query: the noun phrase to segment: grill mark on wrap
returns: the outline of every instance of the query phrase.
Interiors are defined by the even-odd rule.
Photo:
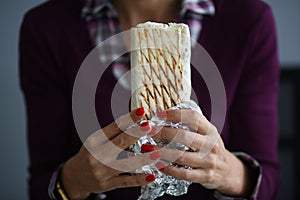
[[[167,75],[167,70],[166,68],[166,72],[164,68],[165,64],[165,61],[163,53],[161,49],[158,49],[158,51],[160,55],[163,59],[164,60],[164,64],[162,65],[160,65],[159,70],[162,71],[163,74],[167,81],[166,81],[168,88],[172,87],[170,86],[170,82]],[[162,91],[166,91],[167,95],[162,95],[162,97],[165,101],[165,102],[164,108],[168,108],[170,106],[166,103],[168,102],[165,100],[165,96],[169,96],[170,98],[171,99],[172,99],[169,92],[163,83],[162,85],[161,83]]]
[[[150,77],[147,72],[144,66],[143,59],[142,60],[143,54],[146,59],[148,58],[144,55],[142,45],[142,41],[141,43],[143,36],[142,37],[141,32],[138,32],[139,42],[139,51],[141,56],[140,61],[141,63],[140,64],[143,70],[143,72],[150,80]],[[146,94],[147,96],[144,95],[142,91],[141,90],[140,94],[143,98],[145,102],[148,107],[147,109],[149,112],[151,108],[150,107],[149,95],[148,95],[146,91]],[[150,119],[150,115],[149,117],[147,112],[145,115],[147,119]],[[145,87],[146,85],[144,81],[145,81],[145,80],[146,79],[142,80],[142,81],[144,85]],[[147,62],[149,62],[148,59]],[[143,77],[145,77],[144,75]]]
[[[145,103],[148,103],[149,101],[149,100],[142,92],[141,95],[144,99]]]
[[[149,94],[151,97],[152,98],[154,99],[155,98],[151,91],[150,90],[147,85],[144,85],[146,89],[148,95]]]
[[[183,77],[181,57],[180,51],[179,49],[181,48],[176,48],[176,47],[173,43],[173,49],[176,49],[178,57],[178,59],[177,57],[179,63],[177,64],[177,68],[179,71],[181,79],[179,80],[180,84],[180,87],[183,92]],[[182,47],[181,46],[180,39],[183,39],[178,37],[178,41],[177,42],[178,46]]]
[[[141,63],[141,64],[144,74],[146,74],[146,75],[151,81],[151,75],[149,75],[147,71],[144,63]],[[142,50],[140,50],[141,55],[144,56],[148,63],[151,62],[149,60]]]
[[[180,75],[182,78],[180,81],[180,86],[182,87],[180,87],[183,92],[183,80],[184,82],[183,77],[182,64],[180,61],[180,63],[179,69]],[[181,61],[181,57],[179,53],[178,56],[179,54],[178,59]]]
[[[148,108],[147,111],[148,109],[150,115],[151,110],[150,103],[149,94],[152,96],[150,91],[147,86],[147,84],[143,83],[144,85],[146,95],[142,92],[138,93],[141,95],[139,96],[142,96],[144,101],[146,104]],[[150,119],[150,117],[146,111],[145,117],[148,119]]]
[[[177,91],[176,88],[174,85],[175,83],[176,86],[176,74],[174,74],[174,71],[172,70],[172,66],[171,65],[166,59],[164,55],[160,49],[159,52],[160,50],[160,55],[162,56],[165,63],[167,65],[166,70],[165,72],[163,69],[163,67],[160,67],[160,68],[164,73],[165,77],[166,77],[169,88],[174,90],[176,96],[175,98],[179,99],[178,89]],[[167,70],[171,70],[173,71],[173,73],[170,74],[173,74],[174,79],[174,84],[171,82],[168,76],[167,71]],[[172,97],[171,99],[173,99]]]
[[[154,52],[153,54],[156,59],[156,61],[160,67],[159,67],[157,71],[158,71],[158,75],[157,76],[159,79],[160,85],[159,85],[161,92],[161,96],[160,94],[162,101],[163,105],[162,106],[164,107],[160,108],[163,110],[168,108],[168,106],[167,102],[165,98],[164,92],[163,92],[164,90],[162,81],[161,74],[159,71],[162,65],[163,64],[159,63],[159,60],[157,54],[155,57]],[[155,29],[154,32],[156,32],[156,34],[160,36],[159,38],[161,38],[161,34],[160,30],[159,29]],[[154,43],[156,52],[156,55],[159,51],[157,50],[159,50],[157,46],[156,47],[156,43]]]
[[[178,64],[176,62],[172,52],[170,51],[166,45],[163,45],[163,48],[166,49],[167,49],[167,53],[170,55],[172,62],[172,68],[170,63],[166,62],[169,66],[170,71],[174,78],[174,85],[171,82],[172,88],[173,90],[176,95],[177,101],[180,99],[178,87],[177,83],[179,78],[179,77],[176,76],[176,68]],[[179,54],[179,50],[180,46],[179,41],[180,37],[178,35],[177,38],[178,40],[176,41],[178,45],[179,48],[176,48],[176,44],[175,44],[170,40],[168,43],[170,47],[171,45],[171,49],[177,51],[178,56]],[[165,32],[165,33],[167,36],[167,38],[171,38],[169,32]],[[181,81],[182,77],[182,75],[180,78]],[[180,61],[179,59],[178,61]],[[175,87],[173,86],[175,85]],[[165,57],[164,58],[165,60]]]
[[[151,80],[152,84],[154,95],[150,94],[153,99],[154,99],[155,103],[155,105],[158,105],[158,99],[156,98],[157,96],[155,92],[154,87],[155,83],[154,85],[153,72],[154,70],[151,63],[150,59],[150,55],[149,50],[150,52],[153,51],[149,48],[147,48],[147,54],[148,54],[147,58],[146,58],[149,65],[148,66],[150,69],[150,73],[151,77],[150,82]],[[148,37],[151,40],[153,40],[153,37],[149,33],[150,29],[149,31],[144,30],[144,34],[146,38]],[[149,40],[148,39],[146,39],[147,47],[149,47],[149,42],[148,42]],[[154,108],[152,108],[152,111],[155,112]],[[149,88],[147,86],[148,91],[150,92]]]
[[[171,98],[172,99],[169,92],[165,86],[162,82],[162,78],[160,76],[160,85],[162,93],[163,104],[163,108],[166,109],[172,106],[167,104],[169,103],[168,102],[166,98],[169,97],[169,98],[171,102]],[[161,49],[157,48],[156,54],[160,53],[159,54],[163,60],[164,63],[161,63],[160,64],[158,60],[159,65],[158,67],[158,71],[161,71],[162,71],[165,79],[167,80],[165,84],[167,84],[168,88],[170,88],[170,85],[169,80],[167,74],[167,73],[164,69],[165,64],[163,64],[166,62],[165,58]],[[157,29],[157,36],[158,34],[160,39],[162,39],[163,38],[161,29]],[[162,44],[163,44],[162,40],[161,43]],[[167,94],[166,96],[165,94],[166,92]],[[158,73],[161,74],[160,72]],[[165,90],[165,93],[164,92]]]
[[[156,51],[157,53],[157,49],[158,49],[155,42],[154,43],[154,50],[153,50],[149,48],[148,51],[148,55],[150,58],[150,53],[155,60],[156,64],[156,66],[158,66],[153,68],[153,72],[157,78],[159,82],[160,86],[160,92],[159,90],[155,83],[153,83],[153,86],[155,94],[156,99],[158,99],[157,97],[157,93],[158,94],[163,104],[163,105],[162,109],[161,106],[159,109],[161,110],[165,108],[167,108],[167,104],[164,96],[163,95],[163,91],[161,86],[162,84],[161,76],[159,72],[157,71],[161,68],[159,68],[160,65],[158,57],[154,52]],[[153,41],[154,38],[150,36],[149,36]],[[156,100],[156,105],[159,105],[157,101]],[[155,32],[157,32],[157,30],[152,31]]]
[[[171,53],[171,57],[173,65],[173,73],[175,81],[175,83],[177,98],[178,96],[178,94],[177,94],[179,90],[178,89],[178,84],[177,85],[176,83],[178,83],[178,78],[176,75],[176,67],[178,66],[175,66],[179,64],[176,63],[176,61],[172,54]]]
[[[163,85],[164,86],[162,86],[168,95],[170,97],[171,95],[169,90]],[[174,106],[176,104],[173,98],[170,98],[171,101],[171,105]]]

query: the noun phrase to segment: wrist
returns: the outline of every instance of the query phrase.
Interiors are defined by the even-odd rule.
[[[223,183],[217,190],[222,194],[227,196],[238,197],[244,197],[248,195],[249,187],[249,173],[247,167],[243,162],[230,152],[228,150],[227,155],[229,162],[227,163],[231,163],[230,168],[230,172],[229,174],[225,176],[225,180],[223,180],[224,185]]]
[[[72,163],[74,158],[72,158],[66,162],[63,166],[61,170],[60,177],[59,177],[61,181],[62,187],[63,187],[66,194],[69,198],[69,199],[76,200],[83,200],[88,198],[90,194],[91,193],[87,191],[80,185],[80,181],[76,175],[76,170],[73,166]]]

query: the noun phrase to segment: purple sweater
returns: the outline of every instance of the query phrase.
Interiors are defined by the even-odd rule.
[[[225,86],[227,98],[227,114],[224,128],[221,135],[228,150],[244,152],[255,158],[262,167],[262,179],[258,193],[258,199],[268,200],[276,199],[279,183],[279,174],[277,154],[277,105],[278,79],[279,75],[276,34],[272,12],[269,6],[258,0],[215,0],[216,15],[212,17],[204,17],[202,33],[199,39],[200,44],[208,51],[220,70]],[[31,199],[38,200],[49,199],[47,192],[49,181],[52,173],[56,167],[78,152],[82,144],[77,134],[72,117],[72,90],[75,77],[81,63],[93,47],[87,31],[86,22],[79,16],[82,6],[79,0],[53,0],[45,3],[31,10],[25,15],[21,29],[20,38],[20,71],[21,87],[25,95],[27,114],[27,128],[30,159],[30,167],[29,190]],[[102,126],[109,124],[113,119],[110,108],[111,91],[116,81],[109,67],[100,82],[96,96],[96,108],[99,121]],[[210,98],[204,82],[200,76],[192,72],[192,84],[205,115],[210,118]],[[210,191],[197,184],[193,184],[186,195],[172,199],[212,199]],[[109,199],[136,199],[139,193],[138,188],[112,190],[107,193]],[[170,199],[166,196],[160,199]]]

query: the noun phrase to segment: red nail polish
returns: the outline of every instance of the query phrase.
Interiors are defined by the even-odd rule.
[[[142,116],[145,112],[143,107],[139,108],[138,108],[135,113],[136,113],[137,116]]]
[[[157,116],[160,118],[166,118],[167,116],[167,111],[163,111],[158,113],[157,112]]]
[[[155,135],[156,134],[156,130],[153,126],[151,130],[147,135],[151,137]]]
[[[146,121],[140,124],[141,131],[142,130],[146,132],[150,130],[151,128],[148,121]]]
[[[146,176],[145,180],[148,182],[152,182],[157,178],[153,175],[151,174],[147,176]]]
[[[141,146],[141,150],[144,152],[149,152],[154,150],[154,146],[150,144],[144,144]]]
[[[156,162],[156,167],[161,171],[163,171],[165,167],[164,163],[160,162],[158,162],[157,164]]]
[[[150,157],[151,160],[156,160],[160,158],[161,156],[159,151],[157,151],[152,153],[151,153],[149,157]]]

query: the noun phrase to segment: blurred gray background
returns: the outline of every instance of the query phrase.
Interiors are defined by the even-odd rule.
[[[27,176],[28,156],[26,144],[25,125],[25,112],[23,98],[19,88],[18,75],[18,57],[17,52],[19,27],[23,16],[26,11],[32,7],[45,1],[39,0],[28,0],[24,1],[10,0],[1,0],[0,7],[0,19],[1,35],[0,39],[1,43],[0,53],[1,57],[0,62],[0,90],[1,94],[0,107],[0,132],[2,136],[0,142],[0,199],[10,200],[27,199]],[[295,68],[300,67],[300,0],[265,0],[272,6],[276,19],[278,30],[280,53],[280,61],[282,66],[286,68]],[[281,163],[284,163],[283,170],[284,183],[282,184],[281,199],[294,199],[294,188],[291,180],[295,174],[293,175],[295,154],[289,153],[289,150],[283,150],[280,154]],[[288,123],[290,115],[293,111],[293,94],[286,100],[288,105],[288,113],[280,120]],[[288,95],[292,92],[289,86],[283,86],[281,93],[282,97]],[[286,126],[284,122],[281,126],[291,132],[293,132],[293,124]]]

